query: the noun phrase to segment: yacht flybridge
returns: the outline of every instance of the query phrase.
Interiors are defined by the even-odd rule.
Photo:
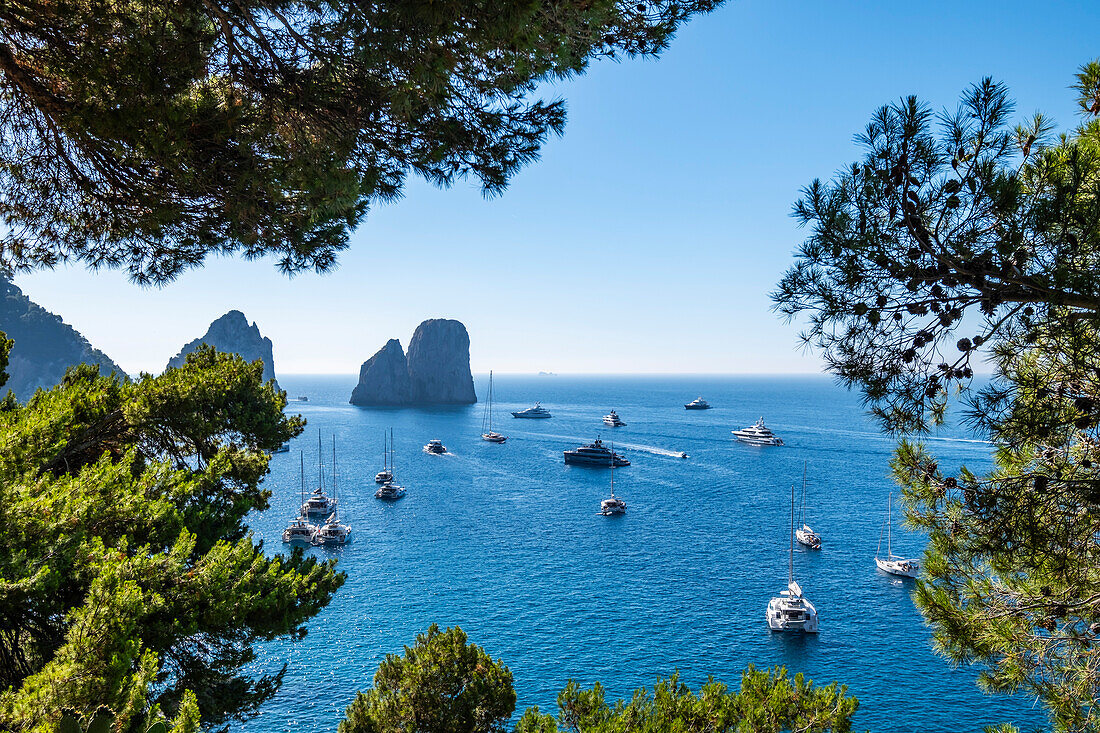
[[[598,437],[594,442],[572,450],[564,450],[564,460],[566,464],[586,465],[604,467],[608,466],[621,467],[630,465],[630,461],[606,447]]]
[[[879,543],[875,558],[876,566],[882,571],[892,575],[911,578],[916,578],[919,572],[919,563],[915,560],[897,556],[892,553],[892,492],[888,501],[888,512],[884,525],[884,529],[887,536],[888,550],[886,558],[880,558],[881,542],[883,532],[881,530]]]
[[[520,411],[515,411],[511,413],[515,418],[538,419],[544,419],[552,417],[551,413],[540,405],[537,401],[534,406]]]
[[[313,535],[318,530],[317,526],[309,522],[301,507],[299,513],[284,530],[282,534],[282,541],[287,544],[305,546],[311,543]],[[304,454],[300,455],[300,488],[304,507],[305,501]]]
[[[749,427],[738,430],[731,431],[738,441],[752,445],[763,446],[783,446],[783,441],[764,425],[764,421],[761,416],[755,424]]]
[[[302,505],[301,514],[308,517],[315,516],[321,516],[326,517],[336,510],[337,503],[335,496],[329,497],[324,490],[325,481],[323,459],[321,449],[321,436],[319,431],[318,436],[318,485]]]
[[[793,570],[794,526],[794,487],[792,483],[791,492],[791,506],[790,539],[788,569],[788,581],[786,589],[780,592],[780,596],[771,598],[766,611],[766,620],[771,631],[791,631],[807,633],[817,633],[819,629],[816,609],[810,601],[806,599],[800,586],[794,579]]]
[[[429,453],[439,455],[447,452],[446,448],[439,439],[432,439],[424,446],[424,450]]]
[[[613,460],[609,460],[609,464],[611,469],[611,497],[603,500],[602,499],[599,514],[606,516],[612,516],[625,514],[626,510],[626,503],[614,494],[614,470],[615,464]],[[614,454],[612,449],[612,456]]]
[[[690,410],[701,410],[712,409],[708,402],[701,397],[699,397],[691,402],[684,405],[685,409]]]
[[[620,419],[615,410],[611,410],[609,414],[604,416],[603,419],[604,424],[613,427],[622,427],[627,425]]]
[[[813,550],[821,550],[821,537],[806,522],[806,465],[804,462],[804,476],[802,488],[800,515],[799,522],[801,526],[795,530],[795,538],[801,544]]]
[[[492,426],[493,381],[493,375],[491,370],[490,372],[487,405],[485,414],[483,418],[483,427],[482,440],[493,443],[502,444],[507,440],[506,436],[493,431]]]

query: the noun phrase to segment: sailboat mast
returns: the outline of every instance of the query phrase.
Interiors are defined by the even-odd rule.
[[[333,458],[332,467],[333,498],[335,501],[337,494],[337,482],[336,459],[336,449],[335,434],[333,434],[332,439]]]
[[[612,442],[611,447],[611,455],[610,459],[611,475],[611,496],[614,497],[614,474],[615,462],[614,445]]]
[[[888,505],[887,529],[888,547],[888,559],[893,558],[892,551],[892,492],[889,496]]]
[[[806,481],[808,461],[804,461],[804,474],[803,478],[801,502],[800,515],[800,523],[805,525],[805,512],[806,490]]]
[[[493,373],[491,369],[490,374],[488,397],[488,425],[489,433],[492,433],[492,411],[493,389]]]
[[[318,469],[319,489],[323,492],[323,462],[322,447],[321,432],[319,428],[318,435]]]
[[[793,582],[793,556],[794,534],[795,508],[795,493],[794,484],[791,485],[791,511],[790,534],[788,573],[788,583]]]
[[[300,451],[300,490],[303,506],[305,503],[305,490],[304,467],[304,451]]]

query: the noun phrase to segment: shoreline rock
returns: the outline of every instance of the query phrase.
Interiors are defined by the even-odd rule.
[[[261,334],[255,321],[250,325],[244,314],[237,310],[231,310],[211,323],[205,335],[186,344],[179,353],[170,359],[166,368],[178,367],[183,364],[187,355],[195,350],[203,343],[209,344],[219,351],[238,354],[248,362],[259,360],[264,364],[263,380],[275,380],[272,341]],[[275,385],[276,389],[281,389],[276,380]]]
[[[366,406],[464,405],[477,403],[470,364],[468,331],[460,321],[447,319],[429,319],[419,325],[410,339],[407,357],[397,339],[391,339],[361,367],[359,381],[348,400],[351,404]]]

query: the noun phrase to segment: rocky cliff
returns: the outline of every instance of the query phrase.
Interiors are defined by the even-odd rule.
[[[15,342],[7,369],[9,379],[0,392],[11,389],[19,400],[27,400],[38,387],[47,388],[54,386],[60,381],[68,367],[81,363],[97,364],[103,374],[114,372],[125,377],[125,372],[105,354],[92,346],[79,332],[63,322],[60,317],[47,311],[34,303],[4,275],[0,272],[0,330]]]
[[[407,405],[413,403],[413,395],[406,356],[398,339],[391,339],[378,352],[362,365],[358,383],[352,393],[350,400],[352,404],[368,406],[392,406]]]
[[[259,360],[263,362],[264,369],[263,376],[264,380],[275,379],[273,362],[272,343],[269,338],[263,337],[255,323],[249,324],[244,314],[236,310],[232,310],[212,322],[205,335],[186,344],[176,356],[169,360],[167,368],[180,367],[188,354],[194,351],[203,343],[209,344],[219,351],[238,354],[248,362]]]
[[[470,369],[469,337],[465,326],[459,321],[444,319],[431,319],[420,324],[410,340],[407,359],[397,339],[392,339],[361,368],[359,383],[352,393],[350,403],[360,405],[390,405],[471,404],[477,401]]]

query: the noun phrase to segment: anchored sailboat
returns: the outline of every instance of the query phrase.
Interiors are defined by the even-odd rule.
[[[811,549],[817,550],[821,549],[821,537],[806,522],[806,478],[807,464],[804,462],[804,473],[801,500],[800,517],[799,522],[802,526],[795,531],[795,538],[801,544]]]
[[[507,438],[503,435],[493,431],[492,426],[493,383],[493,374],[490,370],[488,394],[485,414],[483,418],[483,427],[482,440],[495,443],[504,443]]]
[[[282,537],[282,542],[293,545],[310,545],[314,533],[318,530],[317,526],[308,521],[307,515],[304,513],[305,499],[304,453],[300,453],[300,488],[302,503],[298,514],[284,530]]]
[[[339,509],[336,505],[337,489],[336,450],[335,434],[333,436],[332,486],[334,510],[328,517],[323,525],[317,530],[312,539],[313,544],[326,546],[343,545],[350,541],[351,527],[339,521]]]
[[[876,566],[882,571],[892,575],[911,578],[916,578],[919,571],[919,563],[914,560],[897,556],[892,553],[892,492],[888,501],[888,513],[883,526],[887,536],[888,550],[886,558],[880,558],[881,542],[883,532],[880,530],[880,537],[875,559]]]
[[[795,580],[793,574],[793,562],[795,506],[794,484],[791,485],[790,539],[787,589],[780,592],[780,596],[772,598],[767,607],[766,618],[770,631],[799,631],[807,633],[818,633],[818,619],[816,609],[810,601],[804,597],[801,587]]]
[[[602,500],[599,514],[606,516],[620,515],[625,513],[627,507],[624,501],[615,495],[614,490],[614,472],[615,464],[613,447],[612,443],[611,456],[609,459],[609,463],[611,470],[611,494],[610,498]]]

